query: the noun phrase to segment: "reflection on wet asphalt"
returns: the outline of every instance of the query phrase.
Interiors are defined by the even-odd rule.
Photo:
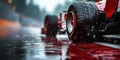
[[[115,46],[117,45],[114,45],[103,43],[85,43],[71,44],[71,43],[66,37],[62,36],[61,37],[59,36],[55,37],[49,36],[51,37],[45,37],[44,35],[40,34],[39,29],[28,30],[24,29],[23,31],[18,33],[12,34],[5,38],[0,38],[0,60],[120,60],[119,55],[120,57],[120,47],[119,45]],[[113,47],[115,48],[110,48]],[[105,45],[107,46],[104,46]],[[108,46],[109,45],[109,48]]]
[[[61,41],[57,41],[57,38],[53,37],[46,37],[48,38],[44,37],[41,37],[40,34],[37,34],[35,38],[35,35],[31,34],[32,33],[27,33],[27,31],[24,31],[24,33],[23,31],[21,35],[21,33],[17,35],[13,34],[15,36],[9,36],[5,38],[2,39],[1,37],[0,42],[0,60],[65,60],[65,53],[67,48],[66,48],[67,46],[62,44]]]

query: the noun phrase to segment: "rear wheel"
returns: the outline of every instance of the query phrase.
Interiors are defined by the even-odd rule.
[[[94,38],[96,38],[96,32],[97,32],[95,28],[95,24],[97,23],[95,23],[97,16],[97,12],[98,12],[97,8],[95,4],[90,2],[77,2],[75,3],[74,3],[70,6],[68,10],[68,14],[66,23],[68,35],[69,39],[72,40],[73,43],[82,42],[89,42],[93,41]]]
[[[57,16],[51,15],[47,15],[45,18],[45,23],[44,24],[46,32],[46,36],[56,36],[56,35],[58,31],[58,20]]]

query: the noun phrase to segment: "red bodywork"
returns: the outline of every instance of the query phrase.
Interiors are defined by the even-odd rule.
[[[106,19],[107,18],[113,17],[112,16],[117,8],[118,4],[118,1],[120,0],[106,0],[106,3],[105,1],[97,0],[97,3],[96,4],[99,10],[105,11],[106,15]]]
[[[44,34],[46,33],[45,28],[41,28],[41,33]]]
[[[64,16],[64,20],[68,19],[67,18],[67,13],[65,12],[62,13],[60,13],[60,17],[58,21],[58,28],[61,29],[65,28],[66,27],[66,23],[63,23],[63,20],[62,20]]]
[[[120,0],[107,0],[106,3],[105,9],[104,9],[106,13],[106,17],[109,18],[111,17],[117,8],[118,4],[118,1]]]
[[[60,13],[60,17],[58,21],[58,28],[61,29],[62,29],[62,13]]]

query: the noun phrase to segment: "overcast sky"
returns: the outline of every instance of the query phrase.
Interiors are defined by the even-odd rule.
[[[50,12],[50,13],[54,11],[55,7],[59,4],[64,4],[66,0],[33,0],[35,5],[39,5],[40,9],[41,9],[45,8],[46,10],[46,11]],[[69,0],[67,1],[71,1],[73,0]],[[28,2],[30,1],[28,0],[27,0]]]

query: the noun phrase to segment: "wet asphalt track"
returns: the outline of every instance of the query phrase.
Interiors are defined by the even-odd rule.
[[[75,44],[71,44],[71,43],[67,38],[65,35],[59,35],[56,37],[45,37],[44,35],[40,34],[40,29],[38,28],[27,27],[23,28],[20,32],[13,34],[11,34],[11,35],[7,37],[2,39],[1,37],[0,42],[0,60],[83,60],[81,59],[88,60],[109,60],[107,59],[116,60],[120,60],[119,55],[120,57],[120,52],[119,48],[120,49],[119,45],[117,45],[106,43],[95,42],[95,43],[100,44],[102,45],[101,47],[103,47],[103,45],[104,45],[108,46],[103,48],[105,49],[100,48],[100,46],[99,44],[98,46],[95,44],[96,45],[89,43],[85,44],[81,43]],[[111,51],[112,49],[113,51],[106,54],[106,52],[102,53],[100,52],[107,51]],[[110,48],[113,47],[115,48]],[[97,48],[97,52],[96,50]],[[88,47],[89,46],[91,47]],[[108,47],[109,46],[111,47]]]

